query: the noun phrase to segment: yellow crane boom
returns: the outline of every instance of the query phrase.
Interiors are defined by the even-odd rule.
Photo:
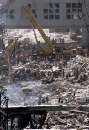
[[[42,26],[40,25],[35,17],[32,12],[31,6],[29,5],[22,8],[24,9],[24,10],[29,17],[30,20],[33,27],[37,29],[38,29],[39,32],[47,45],[48,48],[45,48],[47,49],[52,52],[52,51],[54,47],[53,42],[49,40],[49,38],[45,33],[43,30]],[[46,51],[47,51],[48,50],[46,50]]]

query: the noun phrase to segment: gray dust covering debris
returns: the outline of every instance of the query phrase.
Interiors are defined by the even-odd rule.
[[[29,64],[30,68],[32,67],[32,69],[30,71],[31,76],[33,77],[31,81],[15,81],[16,83],[11,85],[5,86],[7,90],[7,95],[9,98],[9,106],[24,106],[43,105],[57,105],[61,104],[68,105],[73,105],[77,108],[80,105],[89,105],[89,59],[85,57],[79,56],[77,55],[76,57],[67,62],[65,66],[63,66],[64,74],[62,74],[62,70],[60,73],[60,63],[56,65],[48,64],[43,65],[41,64],[34,63],[34,67]],[[69,112],[64,111],[56,112],[48,112],[46,120],[44,125],[43,128],[69,128],[74,127],[72,128],[87,126],[89,125],[89,114],[86,112],[79,111],[75,110],[71,111],[67,111]],[[53,74],[52,82],[49,83],[48,80],[48,73],[49,71],[52,76]],[[53,70],[53,65],[56,68],[54,72]],[[45,83],[44,84],[43,79],[45,79]],[[36,77],[36,71],[38,75]],[[45,68],[43,72],[43,70],[44,66]],[[56,74],[57,72],[57,76]]]
[[[53,129],[66,130],[89,130],[89,66],[89,15],[89,0],[38,0],[0,0],[0,130],[28,130],[31,128]]]

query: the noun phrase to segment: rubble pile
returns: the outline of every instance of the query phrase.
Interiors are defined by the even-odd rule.
[[[76,108],[76,110],[78,106],[82,104],[84,105],[87,104],[88,106],[89,102],[89,87],[88,90],[87,95],[85,91],[84,93],[84,89],[80,89],[81,85],[77,84],[79,83],[72,84],[69,82],[65,80],[64,82],[61,81],[55,85],[54,83],[54,85],[50,85],[49,89],[52,91],[50,91],[51,95],[51,99],[50,97],[48,103],[51,102],[51,104],[57,104],[55,105],[61,104],[74,105]],[[43,128],[49,128],[47,129],[51,128],[54,129],[52,128],[58,129],[62,128],[62,129],[66,128],[70,129],[68,128],[80,128],[84,126],[89,126],[89,114],[86,112],[85,112],[74,110],[75,111],[64,112],[66,111],[54,112],[48,112],[48,114],[44,125]],[[87,98],[87,103],[86,101]],[[82,87],[84,87],[83,85]],[[86,90],[86,87],[85,88]]]
[[[75,112],[77,113],[67,112],[49,112],[46,119],[44,126],[45,128],[50,129],[52,128],[53,130],[53,128],[58,129],[63,128],[61,129],[67,128],[65,129],[74,128],[81,128],[81,126],[88,126],[89,122],[89,118],[87,114],[81,113],[79,113]]]
[[[72,59],[68,62],[67,61],[67,66],[65,68],[65,75],[66,79],[71,81],[74,82],[79,82],[80,83],[84,81],[88,80],[89,76],[89,58],[88,58],[81,56],[77,55],[76,57]]]
[[[85,57],[80,56],[76,56],[76,57],[70,60],[64,68],[64,78],[59,77],[59,81],[54,82],[51,84],[47,85],[47,86],[50,90],[51,94],[52,92],[51,99],[52,104],[53,102],[53,98],[55,98],[54,104],[60,104],[75,105],[76,107],[76,108],[80,105],[89,105],[89,80],[88,82],[89,76],[89,59]],[[48,113],[46,121],[44,127],[47,128],[54,128],[58,129],[60,128],[64,129],[65,128],[80,128],[84,126],[89,126],[89,115],[88,113],[84,113],[80,111],[76,111],[72,113],[71,111],[67,112],[68,113],[64,112],[60,111],[62,112],[50,112]]]
[[[12,69],[12,77],[13,81],[19,81],[28,79],[29,81],[29,79],[40,80],[46,78],[46,79],[54,76],[57,78],[60,74],[61,76],[61,69],[60,71],[59,67],[55,67],[54,69],[53,64],[49,63],[47,64],[43,64],[39,63],[39,64],[35,62],[34,64],[34,62],[32,63],[25,64],[23,65],[13,66]]]
[[[18,80],[24,80],[34,78],[32,79],[38,80],[42,80],[43,83],[47,83],[48,80],[50,84],[51,80],[52,82],[56,80],[53,79],[57,78],[61,77],[61,76],[65,78],[67,81],[71,81],[73,83],[84,83],[82,82],[87,81],[88,83],[89,73],[89,60],[88,58],[77,55],[76,57],[67,62],[67,65],[63,67],[62,64],[60,67],[60,63],[56,66],[51,63],[45,63],[47,64],[43,63],[44,64],[40,63],[32,62],[26,64],[13,67],[12,68],[12,75],[13,79]]]
[[[51,94],[51,98],[50,99],[49,104],[53,104],[51,105],[56,104],[57,104],[57,105],[61,103],[63,104],[67,104],[76,105],[77,104],[77,100],[76,102],[75,100],[76,86],[75,88],[72,86],[74,85],[69,82],[65,80],[63,81],[61,78],[60,81],[52,82],[54,83],[48,84],[43,86],[44,92],[47,91]]]
[[[65,78],[61,77],[61,74],[59,66],[55,67],[55,70],[53,64],[48,63],[46,64],[39,63],[39,64],[32,62],[28,64],[25,64],[24,66],[13,69],[14,70],[15,70],[13,75],[15,76],[15,73],[17,73],[16,78],[17,81],[17,77],[18,75],[18,80],[23,80],[26,78],[31,79],[31,76],[34,80],[42,80],[42,83],[45,82],[45,84],[41,86],[42,90],[38,89],[40,90],[40,92],[36,92],[40,94],[42,92],[44,96],[46,92],[49,93],[50,93],[51,97],[48,103],[51,104],[59,104],[59,103],[75,105],[77,106],[79,104],[86,103],[86,101],[88,105],[89,101],[89,85],[88,87],[89,83],[88,79],[89,75],[89,59],[85,57],[79,56],[74,57],[76,58],[71,59],[63,69],[64,71],[64,77]],[[15,78],[16,77],[12,78],[15,79]],[[57,80],[54,79],[58,78],[57,79]],[[81,92],[80,90],[81,88]]]
[[[76,57],[67,62],[66,66],[61,66],[60,68],[60,65],[55,66],[51,63],[44,64],[40,63],[32,62],[28,64],[22,65],[24,66],[15,67],[17,66],[13,67],[13,76],[16,72],[16,79],[17,77],[18,72],[24,75],[19,75],[18,78],[22,78],[20,80],[21,82],[25,79],[20,77],[26,76],[26,78],[28,78],[28,82],[31,78],[32,77],[34,79],[35,85],[32,86],[30,81],[26,87],[24,84],[21,88],[24,94],[24,92],[27,93],[26,97],[24,96],[25,98],[25,102],[26,106],[29,105],[33,104],[40,105],[60,105],[58,104],[67,105],[72,105],[76,107],[76,108],[80,105],[89,105],[89,80],[88,82],[89,76],[89,59],[85,57],[80,56],[76,56]],[[73,111],[65,112],[62,111],[58,112],[48,112],[46,120],[44,125],[43,128],[53,128],[57,129],[63,128],[61,129],[70,128],[78,128],[82,126],[89,126],[89,113],[84,112],[80,111]],[[37,80],[40,81],[45,78],[49,80],[52,75],[53,73],[53,81],[49,83],[50,82],[45,82],[45,84],[42,84],[42,81],[37,87]],[[60,71],[61,69],[62,67],[62,71]],[[50,73],[50,74],[47,73],[51,72]],[[63,72],[64,74],[61,73]],[[54,75],[55,73],[55,77]],[[29,93],[28,91],[29,89]]]

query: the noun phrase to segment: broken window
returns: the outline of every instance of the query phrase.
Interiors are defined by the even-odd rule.
[[[71,3],[66,3],[66,8],[71,8]]]
[[[55,7],[58,8],[59,8],[59,3],[55,3]]]
[[[49,3],[49,7],[52,8],[53,8],[53,3]]]
[[[15,10],[13,9],[12,8],[9,12],[9,17],[10,19],[14,19],[15,15],[14,17],[15,13]]]
[[[71,11],[71,9],[66,9],[66,12],[70,13]]]
[[[81,19],[79,17],[79,13],[82,12],[82,3],[66,3],[66,18],[69,19]]]
[[[77,8],[77,3],[72,3],[72,8]]]
[[[35,9],[32,9],[32,13],[33,13],[36,18],[37,16],[37,14]]]
[[[54,19],[54,15],[49,15],[49,19]]]
[[[34,8],[32,11],[35,15],[36,13],[36,12]]]
[[[44,15],[44,19],[48,19],[48,15]]]
[[[78,8],[82,8],[82,3],[78,3]]]
[[[71,19],[71,15],[67,15],[67,19]]]
[[[79,11],[77,12],[82,12],[82,8],[77,10]]]
[[[11,14],[12,14],[16,11],[13,9],[8,12]]]
[[[53,13],[53,10],[51,9],[49,9],[49,13]]]
[[[55,13],[59,13],[60,12],[59,9],[55,9]]]
[[[61,17],[59,15],[55,15],[55,19],[59,19]]]
[[[59,15],[60,11],[60,7],[59,9],[60,5],[61,4],[57,3],[52,2],[54,3],[49,3],[48,8],[49,9],[43,9],[43,13],[44,19],[55,19],[53,18],[58,19],[61,17]]]
[[[48,9],[44,9],[43,11],[44,13],[48,13]]]

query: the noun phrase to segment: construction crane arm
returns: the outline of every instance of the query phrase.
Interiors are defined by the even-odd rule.
[[[34,28],[37,28],[42,37],[50,49],[52,49],[53,48],[53,44],[52,43],[49,39],[49,36],[48,38],[43,30],[41,25],[40,25],[35,17],[32,12],[31,6],[29,5],[30,6],[23,7],[24,10],[29,17],[30,20],[32,25],[33,25]]]

